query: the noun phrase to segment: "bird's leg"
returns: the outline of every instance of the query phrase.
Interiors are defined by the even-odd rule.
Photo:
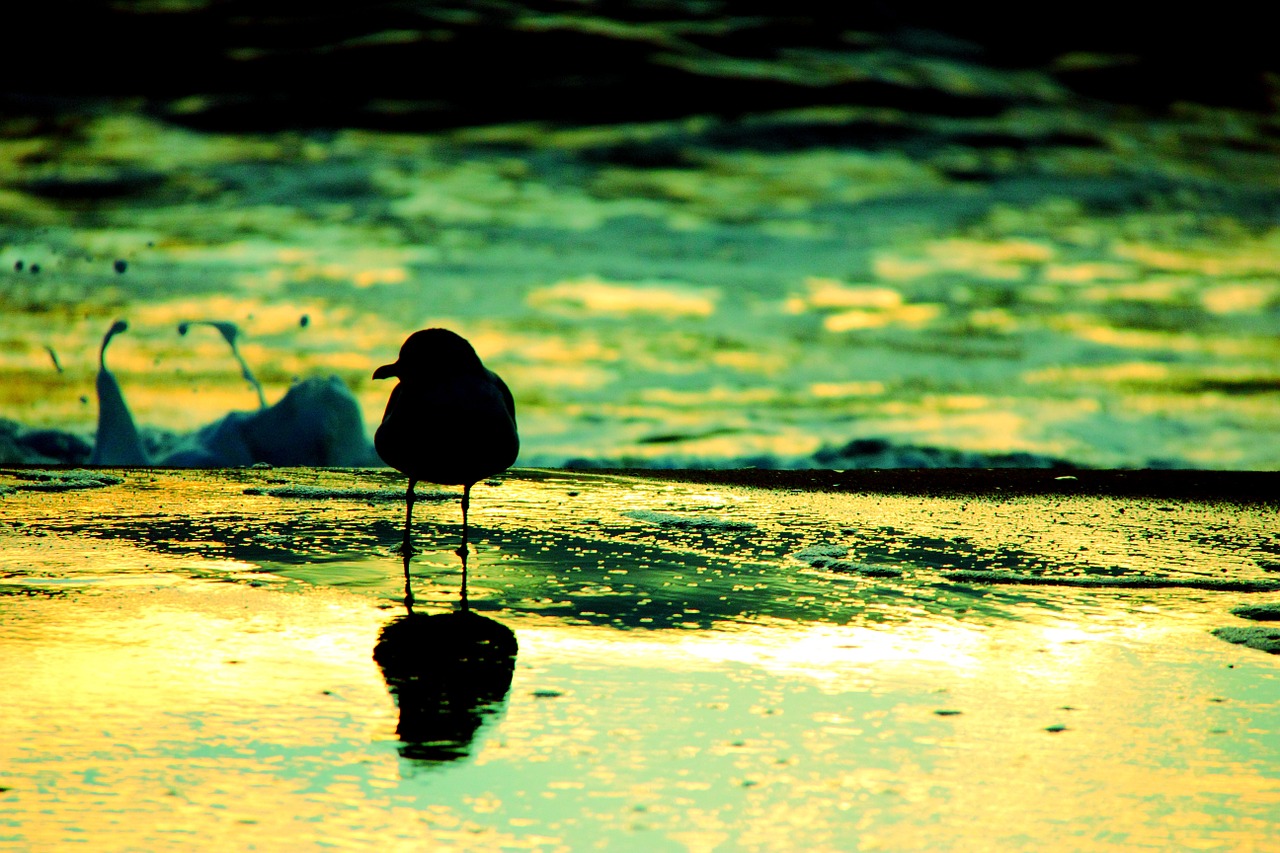
[[[403,559],[405,586],[405,605],[411,615],[414,600],[411,586],[410,563],[413,551],[411,541],[411,521],[413,505],[415,500],[414,488],[417,481],[411,478],[408,484],[406,495],[406,512],[401,551]]]
[[[467,593],[467,568],[469,533],[468,522],[469,495],[472,484],[465,484],[461,501],[462,517],[462,542],[456,553],[460,556],[462,569],[461,598],[461,610],[466,613],[469,607]]]

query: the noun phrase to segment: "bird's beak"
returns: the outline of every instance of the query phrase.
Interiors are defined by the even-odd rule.
[[[392,364],[380,366],[373,373],[372,378],[377,379],[381,379],[398,376],[398,362]]]

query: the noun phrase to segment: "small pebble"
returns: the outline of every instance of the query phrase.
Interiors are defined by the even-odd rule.
[[[303,314],[299,320],[299,325],[304,328],[308,326],[310,322],[309,315]]]
[[[14,269],[16,272],[20,272],[24,269],[25,263],[21,260],[17,260],[14,264]]]
[[[33,263],[30,267],[30,272],[33,274],[38,274],[41,269],[39,264]]]
[[[118,274],[122,274],[126,272],[128,265],[127,261],[120,259],[114,261],[113,267]]]

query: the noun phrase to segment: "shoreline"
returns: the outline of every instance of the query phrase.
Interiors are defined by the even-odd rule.
[[[813,469],[770,470],[748,469],[591,469],[592,473],[755,488],[864,493],[929,497],[1017,497],[1046,495],[1212,501],[1245,504],[1280,504],[1280,472],[1185,469],[1077,469],[1066,471],[1055,469],[903,469],[841,470]]]
[[[554,477],[621,477],[772,490],[893,495],[897,496],[1001,498],[1041,496],[1108,497],[1126,499],[1159,499],[1253,505],[1280,505],[1280,471],[1243,471],[1200,469],[1113,469],[901,468],[843,470],[828,469],[568,468],[513,467],[503,474],[521,476],[532,473]],[[0,463],[0,472],[145,470],[159,472],[278,470],[352,471],[366,474],[383,470],[394,479],[403,479],[390,468],[261,465],[205,469],[159,466],[95,466],[91,465]]]

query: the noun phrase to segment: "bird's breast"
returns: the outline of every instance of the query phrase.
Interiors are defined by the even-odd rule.
[[[375,434],[375,447],[384,461],[413,478],[443,484],[473,483],[504,470],[514,462],[520,448],[514,417],[499,387],[486,377],[482,380],[469,378],[430,382],[402,381],[393,391],[380,426]]]

